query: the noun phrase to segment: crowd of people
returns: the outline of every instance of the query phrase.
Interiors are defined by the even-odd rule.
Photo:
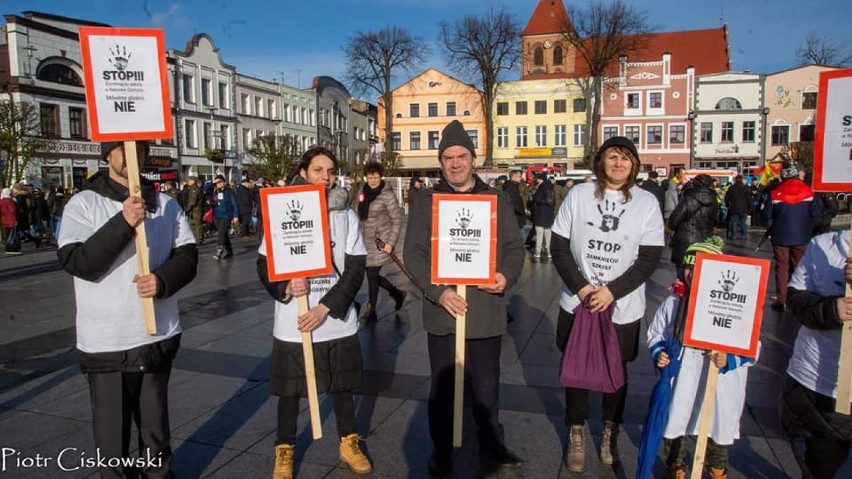
[[[339,459],[357,474],[371,473],[373,466],[357,429],[353,392],[363,380],[358,321],[376,321],[380,288],[385,290],[398,311],[413,290],[419,291],[431,376],[428,404],[428,432],[433,450],[427,470],[437,478],[451,475],[456,316],[467,315],[465,372],[481,461],[497,468],[521,468],[525,460],[507,447],[499,410],[501,344],[508,320],[506,296],[524,269],[527,224],[534,238],[530,262],[551,261],[562,282],[554,342],[568,356],[587,329],[586,317],[600,317],[613,332],[611,372],[624,379],[611,390],[565,384],[566,467],[573,473],[585,472],[590,391],[602,391],[600,462],[609,466],[619,462],[617,443],[629,390],[627,366],[645,345],[661,371],[676,359],[681,365],[663,438],[668,477],[683,478],[688,475],[686,436],[694,435],[703,395],[697,393],[702,372],[713,366],[721,373],[706,462],[708,477],[727,478],[728,448],[738,437],[749,367],[758,359],[672,346],[682,340],[684,316],[697,253],[720,254],[725,242],[714,234],[725,231],[732,242],[746,237],[745,217],[759,210],[765,217],[775,260],[776,304],[802,323],[787,373],[782,420],[789,437],[804,439],[802,469],[805,477],[833,477],[846,459],[852,437],[852,419],[834,412],[841,324],[852,319],[852,299],[844,298],[844,285],[852,282],[848,232],[824,232],[825,200],[814,195],[796,164],[785,164],[779,183],[766,187],[760,204],[739,176],[725,189],[706,174],[685,182],[674,179],[660,183],[657,174],[640,183],[641,158],[633,142],[620,136],[606,140],[593,160],[593,177],[581,183],[557,184],[543,175],[527,186],[520,171],[512,171],[501,185],[492,185],[476,176],[476,149],[461,123],[454,120],[442,130],[437,157],[442,177],[430,189],[414,176],[406,193],[407,219],[380,164],[367,164],[362,181],[345,190],[337,184],[338,163],[334,152],[318,146],[305,152],[291,183],[322,185],[327,190],[333,269],[329,276],[270,281],[258,197],[264,178],[231,186],[221,175],[203,187],[192,177],[179,189],[172,183],[157,191],[148,180],[142,180],[142,198],[129,196],[123,150],[119,143],[103,143],[102,156],[109,169],[90,178],[84,190],[63,201],[64,212],[56,222],[59,264],[74,277],[77,312],[77,347],[91,390],[96,445],[115,457],[127,457],[131,422],[140,426],[139,449],[164,458],[159,469],[140,471],[148,477],[171,477],[167,391],[171,363],[180,346],[181,327],[174,295],[195,277],[204,222],[211,222],[217,233],[216,261],[233,257],[230,235],[259,236],[257,271],[260,283],[274,301],[270,388],[278,400],[273,478],[293,478],[299,400],[306,395],[302,333],[312,332],[318,391],[331,396],[339,436]],[[435,193],[479,195],[497,197],[496,281],[469,289],[465,298],[452,286],[431,283],[432,213]],[[671,294],[655,312],[646,310],[645,284],[658,267],[666,245],[677,271]],[[136,274],[134,227],[144,221],[148,229],[151,274]],[[22,225],[19,205],[33,193],[3,191],[0,214],[15,216],[14,229]],[[156,335],[145,333],[141,305],[134,297],[153,298],[157,313]],[[383,267],[401,259],[414,284],[395,284],[381,274]],[[121,466],[102,470],[103,477],[123,477],[130,472]],[[368,295],[363,310],[355,299],[366,275]],[[644,317],[651,318],[646,339],[639,336]],[[403,222],[407,221],[402,254],[397,257]],[[307,297],[309,310],[299,311],[296,298]],[[144,141],[137,155],[148,155]]]

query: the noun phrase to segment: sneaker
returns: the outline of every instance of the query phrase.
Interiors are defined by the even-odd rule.
[[[219,247],[217,247],[216,251],[212,257],[217,261],[221,259],[223,252],[223,248]]]
[[[20,255],[23,253],[20,251],[6,251],[5,254],[8,255]]]
[[[273,474],[273,479],[291,479],[295,476],[293,475],[294,461],[294,445],[286,444],[280,444],[275,447],[275,464]]]
[[[354,472],[358,474],[368,474],[372,472],[372,466],[368,458],[364,455],[359,446],[360,438],[358,434],[351,434],[341,438],[339,453],[339,458],[341,463],[346,465]]]

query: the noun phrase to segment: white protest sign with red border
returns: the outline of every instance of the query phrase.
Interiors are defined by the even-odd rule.
[[[290,279],[329,275],[333,270],[328,222],[325,185],[301,185],[295,186],[261,189],[260,193],[269,277],[270,281],[282,281]]]
[[[155,29],[90,27],[80,27],[79,32],[85,80],[86,96],[90,122],[90,134],[93,141],[119,141],[173,138],[173,131],[165,55],[166,51],[163,30]]]
[[[464,285],[481,285],[492,284],[496,281],[497,197],[493,195],[447,194],[433,194],[431,282],[435,284]]]
[[[690,291],[690,299],[683,341],[684,346],[723,352],[752,358],[756,356],[761,326],[765,292],[770,266],[769,260],[726,255],[717,255],[698,253]]]
[[[820,72],[816,120],[814,153],[813,191],[852,192],[852,68],[841,70]]]

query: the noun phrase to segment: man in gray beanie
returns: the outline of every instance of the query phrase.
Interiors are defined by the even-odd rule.
[[[404,252],[404,261],[417,285],[424,291],[423,323],[428,335],[428,347],[432,379],[428,408],[429,428],[434,450],[429,465],[429,473],[443,477],[451,472],[454,381],[455,317],[460,314],[467,314],[466,349],[466,371],[474,406],[474,417],[477,427],[481,458],[494,466],[521,466],[523,461],[505,447],[503,427],[498,418],[501,337],[505,331],[507,318],[505,294],[514,284],[522,271],[524,259],[523,245],[519,237],[511,200],[505,192],[490,187],[474,173],[476,153],[473,142],[459,121],[454,120],[444,128],[439,146],[439,161],[443,176],[433,189],[423,190],[415,196],[410,206]],[[432,284],[430,266],[433,252],[431,246],[433,197],[434,193],[490,195],[497,197],[497,278],[495,284],[468,288],[467,301],[456,293],[455,287]]]

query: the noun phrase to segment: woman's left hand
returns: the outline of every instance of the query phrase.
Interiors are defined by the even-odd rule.
[[[592,312],[602,312],[608,308],[614,300],[614,298],[610,290],[606,286],[602,286],[590,294],[589,306]]]

